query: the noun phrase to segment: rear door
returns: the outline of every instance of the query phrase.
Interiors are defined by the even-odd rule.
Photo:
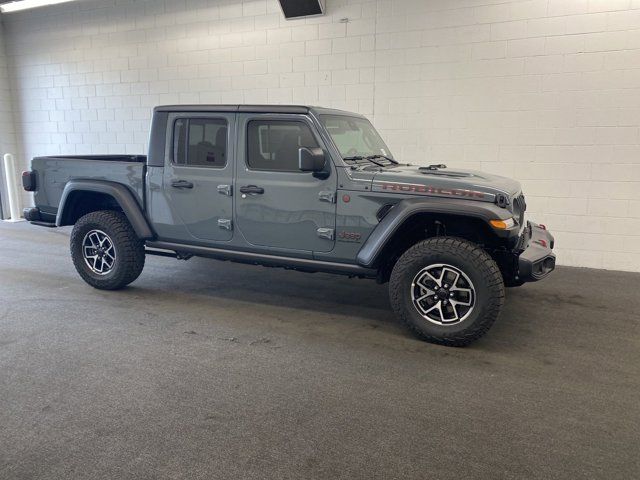
[[[272,250],[279,249],[294,253],[328,252],[334,249],[335,237],[337,175],[328,153],[311,120],[306,115],[282,114],[259,114],[239,113],[238,118],[238,155],[236,179],[236,221],[239,231],[247,242],[254,246],[267,247]],[[324,148],[330,168],[329,178],[319,178],[311,172],[301,172],[298,168],[298,148],[303,146]]]
[[[236,115],[231,113],[180,113],[169,115],[169,128],[172,133],[170,159],[164,167],[163,188],[167,206],[171,211],[173,222],[182,225],[184,229],[174,229],[175,233],[182,231],[182,237],[174,240],[191,241],[195,238],[207,243],[231,241],[233,234],[232,226],[233,206],[232,193],[234,158],[233,141]]]

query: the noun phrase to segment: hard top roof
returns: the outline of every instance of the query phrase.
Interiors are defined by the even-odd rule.
[[[341,115],[362,116],[356,113],[340,110],[321,107],[298,105],[250,105],[237,104],[233,105],[172,105],[158,106],[153,110],[161,112],[230,112],[253,113],[278,113],[301,114],[306,114],[312,111],[318,114],[332,114]]]

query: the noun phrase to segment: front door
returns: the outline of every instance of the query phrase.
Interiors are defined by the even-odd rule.
[[[334,248],[335,234],[337,174],[313,123],[305,115],[238,114],[238,157],[236,179],[236,221],[239,231],[248,243],[255,246],[286,250],[291,253],[329,252]],[[298,167],[298,151],[300,147],[322,147],[325,151],[330,169],[328,178],[320,178],[312,173],[300,171]]]
[[[185,241],[201,240],[207,243],[228,241],[232,239],[233,229],[232,224],[233,204],[232,195],[234,152],[233,143],[228,140],[234,138],[235,114],[215,113],[208,114],[192,113],[179,113],[171,116],[169,120],[170,129],[173,133],[171,157],[164,168],[163,188],[174,222],[182,227],[174,230],[174,236],[184,237],[173,239]]]

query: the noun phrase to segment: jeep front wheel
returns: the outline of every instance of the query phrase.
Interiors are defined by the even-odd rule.
[[[399,258],[392,271],[389,288],[392,307],[403,322],[422,339],[435,343],[451,346],[465,346],[484,335],[498,317],[504,301],[504,286],[501,273],[496,263],[483,249],[468,241],[453,237],[438,237],[421,241],[409,249]]]
[[[74,226],[71,236],[71,254],[75,268],[84,281],[95,288],[106,290],[114,290],[122,288],[137,279],[143,269],[145,261],[144,243],[137,236],[126,216],[122,212],[114,211],[96,211],[88,214],[79,219]]]

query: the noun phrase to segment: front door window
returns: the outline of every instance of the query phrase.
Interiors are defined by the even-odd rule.
[[[247,162],[250,169],[257,170],[292,172],[300,172],[298,166],[298,151],[300,147],[319,147],[309,127],[304,122],[290,121],[253,120],[248,123],[247,137],[248,145]]]

